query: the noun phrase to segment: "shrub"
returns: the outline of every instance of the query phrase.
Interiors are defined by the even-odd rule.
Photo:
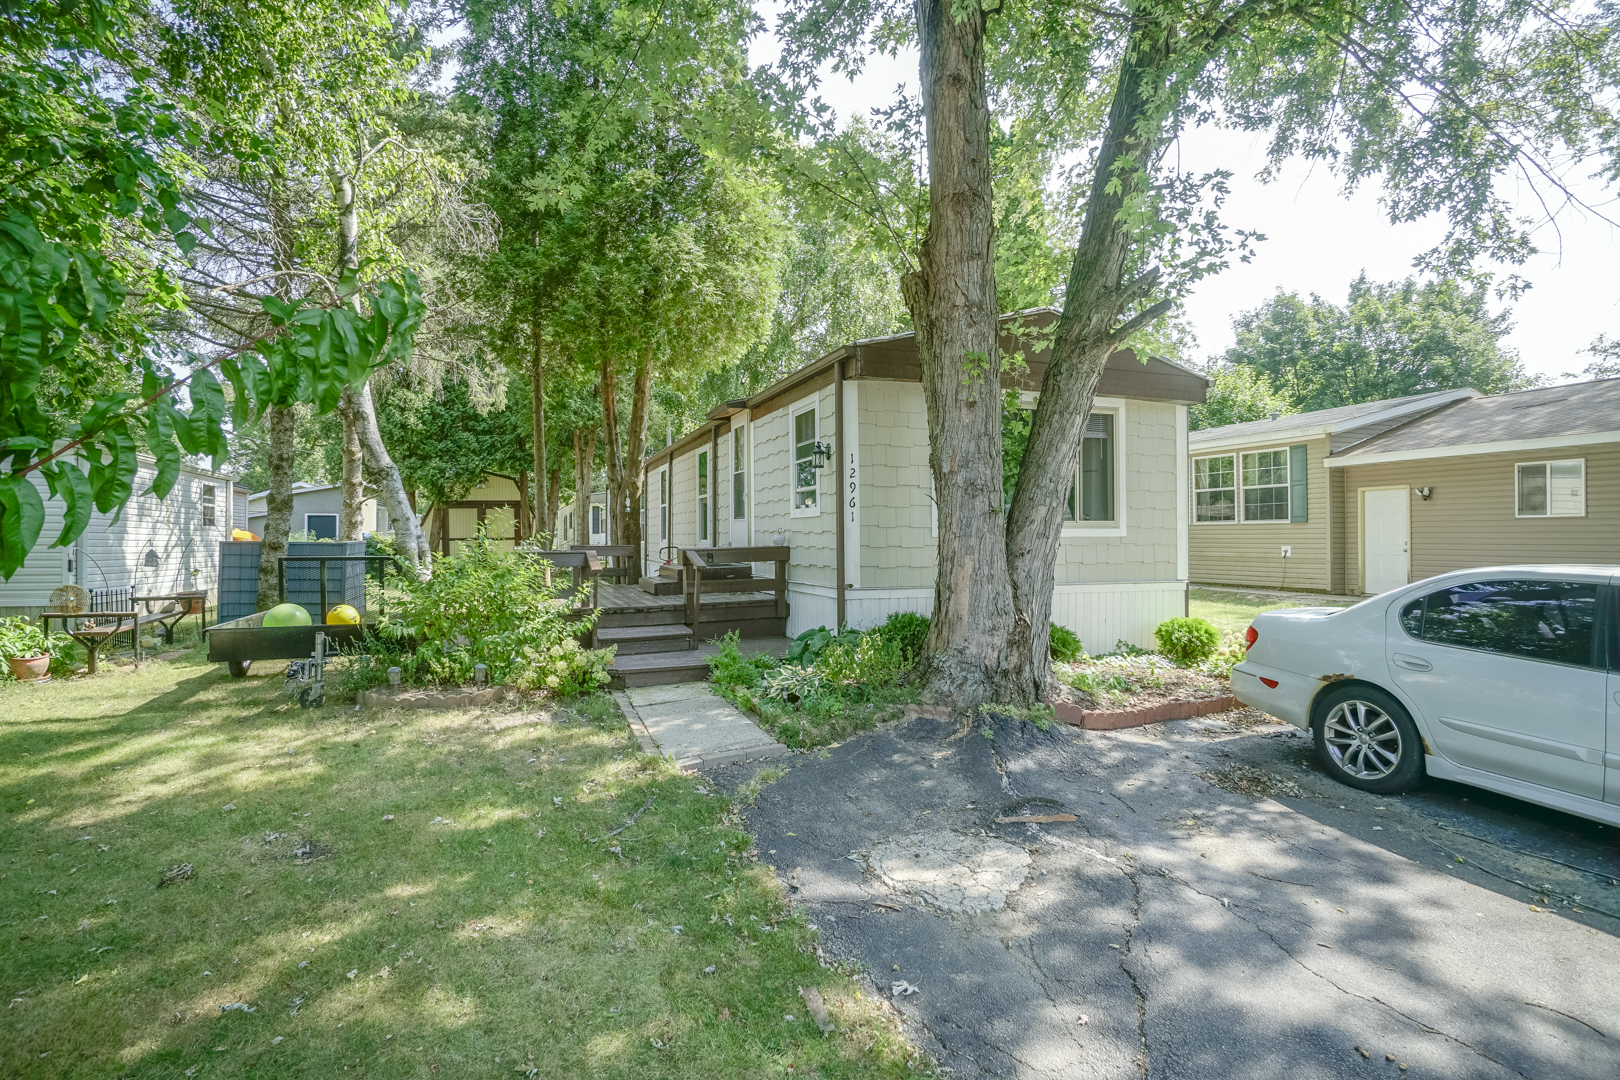
[[[461,684],[472,680],[476,663],[485,663],[491,683],[508,683],[565,695],[599,688],[607,683],[612,651],[581,649],[576,636],[590,628],[592,618],[572,619],[569,601],[563,598],[568,579],[559,574],[547,585],[545,563],[478,538],[463,542],[456,553],[436,559],[430,579],[402,578],[398,592],[390,597],[389,615],[379,623],[383,652],[392,652],[407,684]]]
[[[931,624],[929,617],[913,612],[895,612],[877,629],[885,641],[894,644],[905,658],[906,667],[914,667],[923,656]]]
[[[738,631],[733,630],[720,639],[720,651],[708,661],[711,681],[724,692],[739,688],[754,689],[763,685],[765,672],[777,667],[776,661],[767,654],[757,654],[751,657],[743,657],[740,647]]]
[[[910,665],[900,644],[885,638],[879,629],[858,635],[854,643],[845,640],[843,635],[826,647],[812,668],[828,685],[838,688],[845,700],[860,702],[870,700],[872,693],[894,687]]]
[[[1155,630],[1154,635],[1162,654],[1178,664],[1189,665],[1201,662],[1213,655],[1219,646],[1220,638],[1218,630],[1206,619],[1195,617],[1176,617],[1161,623]]]
[[[785,659],[790,663],[805,667],[812,665],[823,651],[835,641],[842,641],[852,644],[859,640],[860,634],[856,631],[846,631],[835,635],[823,625],[799,634],[788,648]]]
[[[1050,627],[1049,648],[1050,657],[1057,661],[1067,663],[1076,662],[1084,657],[1083,645],[1077,635],[1067,628],[1053,622]]]

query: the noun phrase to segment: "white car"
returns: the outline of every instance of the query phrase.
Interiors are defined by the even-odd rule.
[[[1620,567],[1535,565],[1482,568],[1437,576],[1378,596],[1346,609],[1300,608],[1259,614],[1247,632],[1247,656],[1232,672],[1232,690],[1238,700],[1312,732],[1318,756],[1336,779],[1378,794],[1415,788],[1425,775],[1466,783],[1613,825],[1620,820]]]

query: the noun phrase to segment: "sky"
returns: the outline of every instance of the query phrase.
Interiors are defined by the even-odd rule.
[[[1262,184],[1254,177],[1264,163],[1264,138],[1246,133],[1202,127],[1182,139],[1182,164],[1198,169],[1225,167],[1234,173],[1223,218],[1234,228],[1256,229],[1267,237],[1250,264],[1236,263],[1220,275],[1200,282],[1186,305],[1186,316],[1199,341],[1193,358],[1201,361],[1220,354],[1233,343],[1232,316],[1261,304],[1278,290],[1312,294],[1342,304],[1355,277],[1364,269],[1374,281],[1398,280],[1416,273],[1412,261],[1444,235],[1444,222],[1436,219],[1392,226],[1379,204],[1376,188],[1365,187],[1347,197],[1327,169],[1293,162],[1274,183]],[[1557,382],[1585,367],[1593,359],[1579,353],[1599,335],[1620,336],[1620,234],[1600,218],[1570,210],[1558,218],[1558,229],[1539,228],[1534,239],[1543,252],[1515,271],[1531,283],[1530,291],[1511,306],[1516,327],[1505,342],[1517,351],[1527,371]],[[915,52],[894,58],[874,56],[858,81],[828,76],[821,85],[821,97],[843,117],[891,101],[897,83],[916,93],[917,65]],[[1578,189],[1585,200],[1620,221],[1620,203],[1593,182]],[[749,58],[754,65],[772,62],[779,51],[773,36],[766,35],[753,41]],[[1503,188],[1529,214],[1535,205],[1528,189]],[[771,3],[760,5],[768,22],[774,22]]]

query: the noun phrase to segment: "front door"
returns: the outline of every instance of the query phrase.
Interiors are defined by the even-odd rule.
[[[1457,764],[1590,798],[1603,799],[1605,736],[1609,677],[1597,642],[1599,583],[1533,579],[1483,580],[1442,588],[1393,612],[1388,638],[1390,672],[1397,685],[1416,704],[1440,753]]]
[[[1365,579],[1363,585],[1365,593],[1376,595],[1409,584],[1408,522],[1409,498],[1405,486],[1394,489],[1371,489],[1363,491]]]

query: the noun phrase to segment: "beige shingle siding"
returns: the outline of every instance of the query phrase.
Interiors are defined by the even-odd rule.
[[[1330,591],[1334,587],[1329,558],[1329,538],[1332,530],[1329,471],[1322,465],[1329,446],[1326,436],[1301,441],[1307,448],[1309,522],[1300,523],[1199,523],[1194,516],[1189,525],[1190,580],[1201,583]],[[1202,451],[1195,445],[1190,449],[1193,460],[1215,453],[1241,455],[1244,451],[1286,447],[1287,442],[1257,442],[1240,450]],[[1284,544],[1292,548],[1286,567],[1279,551]]]
[[[1620,445],[1608,444],[1346,467],[1345,561],[1348,592],[1361,593],[1361,554],[1360,489],[1405,485],[1409,491],[1411,581],[1468,567],[1515,563],[1620,563]],[[1521,462],[1585,458],[1586,512],[1584,517],[1519,518],[1515,516],[1515,464]],[[1410,489],[1432,487],[1432,496],[1426,503]]]
[[[936,547],[926,411],[922,386],[917,383],[864,380],[860,383],[858,428],[861,434],[860,477],[861,585],[868,588],[933,588]]]
[[[1058,550],[1055,580],[1058,585],[1088,582],[1131,582],[1177,580],[1177,514],[1177,405],[1126,399],[1123,408],[1121,471],[1123,489],[1116,493],[1116,512],[1124,508],[1125,535],[1099,535],[1084,526],[1066,526]]]

